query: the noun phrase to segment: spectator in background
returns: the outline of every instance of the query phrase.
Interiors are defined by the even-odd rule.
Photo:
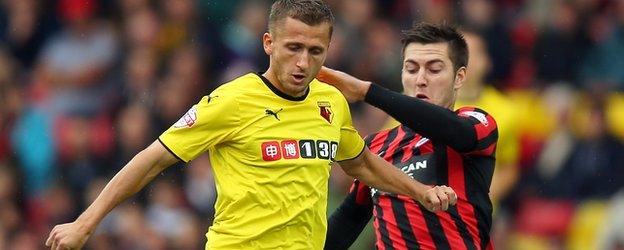
[[[54,109],[61,114],[68,114],[74,112],[79,112],[85,114],[100,114],[106,107],[107,87],[105,83],[105,75],[112,66],[116,58],[118,46],[116,36],[110,25],[104,21],[96,19],[95,15],[97,10],[98,2],[94,0],[59,0],[58,9],[66,27],[51,38],[45,45],[40,59],[43,77],[46,80],[52,94]]]
[[[460,4],[463,20],[460,21],[467,27],[477,32],[483,36],[487,49],[491,54],[492,67],[490,72],[485,79],[496,87],[503,87],[509,83],[504,82],[510,73],[515,56],[513,53],[512,42],[510,35],[510,28],[505,26],[505,22],[498,21],[505,18],[505,16],[501,16],[501,12],[497,11],[497,2],[486,0],[467,0]]]
[[[49,35],[56,27],[50,12],[44,11],[53,7],[52,1],[22,0],[8,0],[1,3],[4,5],[4,10],[0,16],[0,26],[5,26],[0,28],[0,41],[5,44],[10,52],[19,62],[21,67],[28,68],[33,67],[43,45]]]
[[[138,103],[149,108],[154,108],[156,90],[158,81],[159,81],[157,71],[159,67],[158,63],[158,59],[155,51],[145,47],[140,47],[130,51],[126,56],[123,67],[123,72],[120,77],[121,87],[121,103],[118,105],[131,105]]]
[[[4,49],[0,48],[0,100],[2,100],[2,105],[0,105],[0,162],[8,160],[14,154],[10,142],[10,134],[16,120],[20,118],[21,111],[23,103],[22,96],[23,87],[18,86],[19,79],[16,74],[17,72],[21,71],[21,67],[17,64],[12,56]]]
[[[264,68],[266,64],[266,60],[261,52],[261,45],[256,38],[266,31],[265,25],[267,18],[265,11],[268,7],[267,2],[259,0],[244,1],[239,4],[234,14],[234,18],[224,25],[221,31],[221,42],[226,49],[220,53],[225,53],[230,60],[228,63],[228,68],[219,76],[220,82],[227,81],[238,75],[248,72],[250,70],[259,70],[259,68]]]
[[[196,1],[190,0],[159,0],[159,4],[164,14],[162,17],[163,22],[158,35],[157,44],[159,53],[165,56],[169,56],[176,48],[193,41],[200,42],[197,25],[199,25],[197,15]]]
[[[594,91],[600,91],[611,90],[624,91],[624,57],[620,56],[624,54],[624,22],[621,17],[619,22],[614,22],[614,15],[609,15],[612,9],[619,10],[624,9],[624,7],[617,7],[622,5],[621,1],[614,1],[602,10],[601,14],[592,16],[590,21],[588,30],[592,45],[581,64],[581,79],[584,87],[589,90]]]
[[[586,52],[589,45],[589,41],[582,26],[580,14],[573,3],[564,1],[552,1],[550,11],[548,12],[546,25],[540,33],[537,39],[533,56],[536,62],[538,80],[542,81],[541,84],[551,84],[557,82],[564,82],[578,86],[580,85],[578,75],[580,66],[579,61],[583,61]]]
[[[144,7],[128,13],[122,20],[123,40],[126,50],[131,51],[134,49],[144,49],[153,50],[154,53],[159,53],[157,45],[161,26],[161,21],[154,10],[149,7]]]

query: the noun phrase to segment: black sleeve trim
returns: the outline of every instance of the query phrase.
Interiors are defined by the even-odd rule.
[[[363,153],[367,146],[365,142],[361,150],[356,156],[349,159],[346,159],[338,161],[336,162],[340,162],[352,160],[358,158]]]
[[[463,119],[452,111],[436,105],[386,89],[376,84],[372,84],[365,97],[366,102],[384,111],[395,119],[415,132],[435,141],[439,141],[451,147],[460,152],[468,152],[474,149],[477,143],[477,136],[473,125],[467,119]]]
[[[160,138],[156,139],[164,146],[167,151],[168,151],[179,160],[186,163],[188,162],[186,161],[181,158],[170,149]]]

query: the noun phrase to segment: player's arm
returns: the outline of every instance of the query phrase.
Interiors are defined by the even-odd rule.
[[[166,168],[179,160],[163,146],[159,141],[156,141],[139,153],[122,168],[110,181],[105,187],[94,202],[73,222],[55,226],[51,232],[45,244],[53,249],[79,249],[81,248],[100,222],[113,208],[126,199],[140,190],[156,176]]]
[[[387,192],[407,195],[420,202],[424,207],[433,212],[448,209],[448,205],[454,205],[456,201],[456,194],[451,188],[444,186],[438,186],[430,187],[419,182],[411,178],[377,155],[372,153],[365,147],[360,155],[353,159],[349,160],[340,161],[339,164],[347,174],[367,184],[367,185]]]
[[[342,72],[323,67],[317,78],[335,86],[351,101],[363,100],[372,105],[384,111],[401,123],[427,138],[444,143],[461,152],[468,152],[474,150],[477,145],[477,135],[472,122],[468,119],[461,117],[449,110],[439,106],[383,88],[370,82],[364,81]]]
[[[325,250],[331,250],[348,249],[361,233],[371,218],[373,207],[370,194],[370,189],[358,180],[355,180],[349,193],[338,208],[331,215],[328,220],[328,227],[325,245]]]

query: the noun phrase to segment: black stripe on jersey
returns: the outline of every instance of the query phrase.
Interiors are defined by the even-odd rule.
[[[487,246],[490,240],[490,232],[492,223],[492,219],[491,216],[486,216],[481,213],[479,213],[479,211],[476,206],[473,205],[473,210],[475,211],[475,215],[477,222],[481,244],[481,249],[486,249]],[[490,205],[490,215],[492,210]]]
[[[450,216],[453,220],[465,245],[469,250],[474,249],[476,250],[477,248],[474,241],[469,232],[467,228],[466,224],[461,218],[455,206],[449,206],[448,213],[449,211]],[[483,247],[479,249],[485,249]]]
[[[426,210],[423,206],[419,205],[419,207],[427,225],[428,231],[429,231],[437,250],[438,249],[450,249],[450,245],[440,222],[437,216],[433,213]]]
[[[379,202],[380,196],[376,195],[374,196],[373,197],[373,201],[375,205],[374,208],[377,214],[377,217],[375,218],[378,222],[381,239],[378,239],[384,246],[386,250],[392,250],[394,249],[386,224],[383,212],[383,210],[379,204]]]
[[[409,221],[404,201],[402,201],[395,197],[390,197],[393,212],[394,212],[396,222],[400,230],[402,237],[405,242],[408,249],[420,249],[420,245],[418,243]]]
[[[488,147],[492,144],[497,142],[498,136],[498,130],[493,130],[491,133],[477,142],[477,147],[476,145],[475,151],[486,149]]]
[[[397,128],[403,130],[403,137],[399,143],[398,147],[393,154],[392,163],[395,164],[401,163],[401,161],[405,153],[405,146],[409,144],[414,138],[414,134],[409,132],[411,132],[412,131],[407,131],[404,126],[400,126]]]
[[[159,137],[158,140],[161,144],[162,145],[164,146],[167,151],[168,151],[179,160],[186,163],[187,162],[182,159],[171,150]]]
[[[380,134],[381,133],[373,133],[375,134],[371,134],[365,137],[364,140],[365,143],[369,148],[373,140],[376,136]]]
[[[447,146],[443,144],[439,143],[433,143],[433,151],[436,156],[436,185],[444,185],[448,186],[448,173],[449,165],[447,157]]]
[[[396,128],[391,130],[388,133],[388,135],[383,143],[383,145],[377,153],[382,157],[385,155],[387,150],[392,142],[397,137],[398,133],[398,129]]]
[[[486,249],[490,239],[490,232],[492,224],[492,206],[491,201],[486,190],[488,190],[491,179],[494,169],[494,164],[493,160],[480,157],[478,158],[484,161],[491,161],[489,164],[485,163],[475,163],[475,166],[479,166],[479,168],[465,168],[464,176],[466,191],[466,197],[473,208],[474,213],[474,217],[477,222],[477,225],[481,248]],[[485,178],[479,178],[476,176],[481,176]]]

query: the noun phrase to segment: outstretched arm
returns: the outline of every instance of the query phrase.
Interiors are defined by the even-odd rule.
[[[384,111],[401,123],[425,137],[444,143],[461,152],[467,152],[473,149],[477,144],[477,137],[473,125],[468,119],[464,119],[458,116],[454,112],[439,106],[383,88],[370,82],[361,80],[343,72],[323,67],[318,76],[319,80],[323,81],[336,87],[346,96],[349,101],[358,101],[363,100],[372,105]]]
[[[383,159],[369,151],[366,147],[363,152],[359,156],[354,159],[339,162],[340,165],[347,174],[365,183],[369,186],[391,193],[407,195],[420,202],[427,210],[434,212],[441,210],[447,210],[449,205],[454,205],[456,201],[457,197],[455,193],[451,188],[444,186],[438,186],[430,187],[419,182],[413,179]]]
[[[103,218],[115,207],[120,203],[143,188],[148,183],[158,174],[172,164],[179,160],[173,155],[159,142],[155,141],[148,147],[139,153],[118,172],[105,187],[97,198],[74,222],[58,225],[54,227],[46,241],[46,245],[54,249],[79,249],[81,248]]]

